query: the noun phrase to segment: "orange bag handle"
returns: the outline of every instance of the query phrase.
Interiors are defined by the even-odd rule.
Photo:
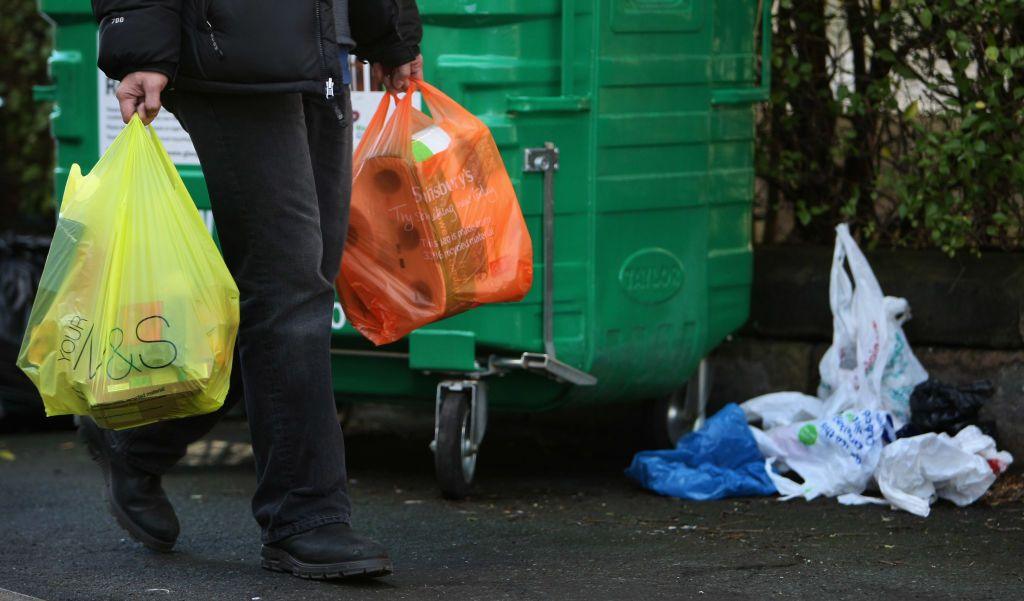
[[[473,114],[435,87],[423,80],[417,79],[410,82],[416,84],[423,97],[424,103],[430,108],[432,118],[438,122],[443,121],[453,124],[463,122],[473,123],[477,127],[483,126],[482,122]]]
[[[408,140],[411,134],[412,97],[417,91],[421,92],[425,104],[430,108],[432,120],[436,122],[444,121],[450,124],[463,123],[472,123],[477,126],[481,125],[479,119],[439,90],[421,79],[410,79],[409,86],[403,96],[389,91],[385,93],[368,125],[355,156],[355,164],[357,169],[363,160],[372,156],[393,156],[411,159],[411,146],[398,142]],[[395,104],[395,112],[388,118],[392,100]]]
[[[356,150],[353,163],[357,170],[367,155],[373,155],[378,154],[377,150],[380,143],[381,136],[387,117],[387,113],[390,108],[391,94],[385,93],[374,114],[367,126],[362,139]],[[357,175],[357,172],[352,175]]]
[[[412,108],[412,97],[416,90],[415,82],[411,82],[403,97],[399,98],[397,94],[388,92],[381,104],[390,106],[390,100],[395,99],[395,110],[390,119],[387,119],[385,109],[385,122],[382,126],[375,156],[391,156],[412,159],[412,150],[409,141],[411,134]]]

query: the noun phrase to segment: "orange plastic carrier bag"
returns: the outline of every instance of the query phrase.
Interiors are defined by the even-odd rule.
[[[414,81],[403,98],[385,95],[356,150],[350,224],[337,289],[347,318],[357,330],[377,345],[393,342],[419,327],[482,304],[521,300],[531,287],[533,270],[531,241],[515,193],[491,133],[483,123],[437,89],[421,81]],[[428,116],[412,107],[413,92],[419,90],[432,115]],[[393,98],[397,106],[388,116]]]

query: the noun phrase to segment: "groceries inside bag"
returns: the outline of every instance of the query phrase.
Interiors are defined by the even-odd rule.
[[[377,345],[393,342],[419,327],[483,304],[521,300],[530,289],[533,273],[532,244],[515,193],[491,133],[481,121],[429,84],[415,80],[404,98],[385,95],[356,150],[349,230],[337,287],[346,316],[355,328]],[[412,107],[412,95],[417,88],[430,111],[430,117]],[[389,116],[392,99],[397,104]]]
[[[214,411],[222,405],[227,391],[239,316],[237,288],[182,181],[152,128],[145,127],[136,115],[115,140],[88,175],[83,176],[77,164],[72,167],[62,201],[58,221],[17,362],[40,391],[48,415],[74,414],[91,416],[101,426],[119,429]]]

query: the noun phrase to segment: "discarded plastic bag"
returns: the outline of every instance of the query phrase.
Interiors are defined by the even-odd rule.
[[[897,440],[885,448],[879,461],[876,477],[879,489],[885,499],[859,496],[849,500],[850,504],[868,502],[890,505],[922,517],[928,517],[932,503],[940,497],[961,506],[967,506],[978,500],[1013,461],[1012,454],[997,451],[994,440],[974,425],[965,427],[954,438],[944,433],[929,433]]]
[[[736,404],[729,404],[708,419],[700,429],[681,438],[674,450],[645,451],[636,454],[625,474],[645,487],[663,495],[695,500],[707,500],[745,496],[763,496],[773,494],[777,491],[763,468],[764,458],[757,449],[741,409]]]
[[[833,318],[833,342],[819,364],[821,379],[816,398],[796,392],[771,393],[749,400],[741,405],[750,423],[761,421],[765,430],[813,419],[835,416],[847,411],[873,410],[889,413],[898,427],[910,419],[909,397],[916,386],[927,379],[927,374],[911,350],[901,326],[909,316],[909,305],[905,299],[884,296],[869,264],[849,233],[847,225],[841,224],[836,228],[837,234],[830,279],[829,297]],[[754,432],[760,446],[767,439]],[[847,265],[853,278],[846,272]]]
[[[49,243],[49,237],[18,235],[8,232],[0,235],[0,343],[9,344],[18,348],[30,313],[31,304],[41,273]]]
[[[532,245],[515,193],[489,129],[478,119],[428,83],[414,80],[390,117],[388,113],[393,97],[386,95],[364,133],[354,159],[354,179],[349,231],[337,287],[344,312],[355,328],[377,345],[395,341],[417,328],[484,303],[522,300],[532,284]],[[417,87],[431,112],[430,118],[412,107],[412,96]]]
[[[915,387],[927,379],[927,373],[912,352],[901,327],[903,322],[909,318],[909,305],[905,299],[884,296],[869,264],[850,234],[846,223],[836,227],[837,235],[830,280],[830,304],[833,315],[833,343],[822,358],[819,367],[821,378],[818,396],[826,401],[823,416],[836,415],[847,409],[870,409],[889,412],[899,427],[910,419],[909,398]],[[852,282],[843,265],[848,266],[853,278]]]
[[[761,427],[765,430],[769,430],[796,422],[813,420],[821,417],[823,409],[823,402],[818,398],[796,392],[777,392],[759,396],[744,402],[740,406],[749,422],[761,422]]]
[[[961,386],[953,386],[937,380],[930,379],[915,388],[910,398],[911,419],[909,423],[896,434],[898,438],[908,437],[930,432],[945,432],[951,435],[955,435],[969,425],[977,425],[986,434],[993,436],[995,431],[995,423],[982,423],[978,421],[978,415],[981,408],[994,394],[992,383],[984,380]]]
[[[28,420],[33,423],[44,417],[43,407],[37,391],[30,381],[17,367],[17,358],[50,242],[49,237],[18,235],[7,233],[0,235],[0,428],[17,420]]]
[[[873,410],[850,411],[825,419],[792,424],[776,428],[757,437],[760,452],[768,458],[764,464],[764,471],[773,482],[784,500],[800,497],[810,500],[820,496],[831,497],[864,491],[871,479],[883,450],[883,446],[895,438],[891,418],[887,413]],[[800,483],[775,472],[773,465],[781,469],[785,466],[797,473],[804,481]]]
[[[39,389],[48,415],[74,414],[90,416],[106,428],[128,428],[166,419],[211,412],[221,406],[227,391],[238,322],[238,290],[184,185],[152,128],[145,127],[136,115],[123,130],[88,175],[83,176],[77,164],[71,168],[57,224],[18,357],[18,365]]]

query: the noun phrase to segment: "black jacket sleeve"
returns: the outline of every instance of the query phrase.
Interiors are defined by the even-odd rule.
[[[400,0],[400,12],[398,22],[398,30],[400,35],[407,45],[411,46],[414,51],[414,56],[420,54],[420,45],[422,40],[423,32],[420,16],[416,0]]]
[[[119,80],[129,73],[136,71],[153,71],[163,73],[173,80],[179,60],[181,33],[180,17],[182,0],[92,0],[93,13],[99,24],[98,67],[111,79]]]
[[[356,43],[355,53],[360,59],[393,67],[412,61],[420,52],[419,44],[422,38],[422,28],[418,10],[415,0],[356,0],[349,3],[349,16],[352,35]]]

